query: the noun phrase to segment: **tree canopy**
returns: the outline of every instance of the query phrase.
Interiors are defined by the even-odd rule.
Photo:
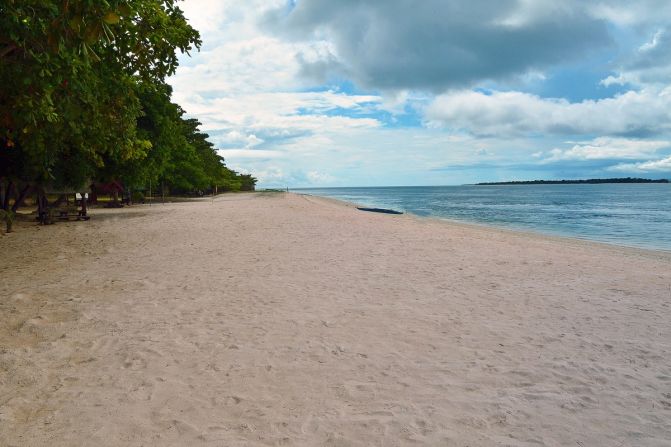
[[[10,184],[47,185],[78,187],[91,180],[119,179],[138,185],[150,180],[161,181],[181,192],[223,185],[238,175],[226,168],[205,134],[198,131],[198,121],[183,119],[184,111],[170,100],[171,91],[164,80],[178,68],[178,53],[198,49],[201,43],[199,33],[189,25],[182,12],[173,0],[0,0],[0,176],[6,192]]]

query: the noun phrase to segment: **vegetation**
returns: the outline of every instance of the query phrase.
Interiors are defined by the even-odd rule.
[[[155,182],[176,193],[210,189],[237,190],[254,187],[255,178],[237,174],[226,167],[205,134],[199,131],[199,121],[183,118],[184,111],[170,100],[171,90],[164,80],[178,68],[177,54],[199,48],[201,43],[199,33],[188,24],[182,12],[171,0],[4,0],[0,4],[0,151],[0,208],[15,212],[27,195],[38,194],[37,203],[44,203],[46,189],[81,188],[90,182],[119,180],[129,187],[144,189],[149,182]]]
[[[8,233],[12,232],[12,227],[15,216],[15,214],[11,211],[0,209],[0,222],[4,222],[6,227],[5,229],[6,233]]]
[[[629,177],[625,178],[590,179],[582,180],[544,180],[522,181],[494,182],[478,183],[475,185],[512,185],[557,184],[593,184],[616,183],[669,183],[669,180],[663,179],[654,180],[641,178],[634,178]]]

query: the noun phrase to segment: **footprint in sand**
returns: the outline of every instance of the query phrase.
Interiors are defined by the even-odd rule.
[[[93,341],[88,343],[85,347],[88,352],[93,355],[100,356],[104,356],[117,351],[117,346],[119,343],[118,337],[114,336],[103,336]]]
[[[135,371],[146,369],[147,365],[147,361],[143,358],[138,356],[133,356],[131,357],[127,357],[123,362],[123,369],[129,369]]]
[[[25,302],[29,301],[33,299],[33,297],[31,294],[23,292],[19,292],[11,295],[11,300],[15,302]]]

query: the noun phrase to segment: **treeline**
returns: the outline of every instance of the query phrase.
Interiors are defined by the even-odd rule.
[[[215,189],[220,192],[227,191],[249,191],[255,188],[256,179],[250,175],[242,175],[226,167],[223,158],[217,154],[215,147],[208,139],[208,135],[199,130],[200,124],[199,120],[183,118],[184,112],[180,106],[170,101],[171,90],[169,86],[163,85],[140,91],[139,98],[143,114],[137,119],[137,134],[142,139],[151,143],[151,147],[142,161],[110,159],[105,160],[105,166],[99,170],[99,178],[103,181],[118,178],[130,189],[135,191],[145,189],[151,182],[156,190],[161,189],[172,194],[189,194],[195,192],[209,192]]]
[[[36,195],[38,203],[43,203],[47,190],[84,189],[91,183],[118,181],[135,189],[145,189],[149,183],[160,185],[174,193],[184,193],[215,188],[234,191],[254,188],[255,180],[252,176],[239,174],[226,167],[197,120],[185,118],[183,109],[171,102],[171,90],[165,81],[178,67],[178,52],[187,53],[201,46],[199,33],[190,26],[173,0],[5,0],[0,3],[0,206],[5,210],[18,206],[28,195]]]
[[[595,179],[573,180],[542,180],[522,181],[492,182],[478,183],[475,185],[525,185],[548,184],[595,184],[618,183],[669,183],[669,180],[665,179],[659,179],[655,180],[639,178],[626,177],[628,178],[617,178]]]

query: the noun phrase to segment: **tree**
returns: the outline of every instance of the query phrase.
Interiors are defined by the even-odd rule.
[[[240,190],[243,191],[252,191],[255,189],[255,185],[257,181],[258,180],[251,175],[247,174],[245,175],[239,175],[242,184]]]
[[[119,178],[131,189],[146,189],[148,183],[161,185],[172,193],[189,194],[220,189],[234,191],[240,191],[244,182],[236,173],[225,166],[224,159],[217,152],[208,135],[200,130],[201,123],[193,118],[184,118],[185,112],[181,107],[171,101],[171,88],[165,84],[151,85],[149,89],[142,85],[138,93],[143,114],[137,119],[137,135],[147,141],[151,146],[146,155],[139,163],[134,159],[126,160],[104,159],[104,167],[100,169],[96,177],[101,180],[108,181]]]
[[[137,132],[137,123],[142,111],[138,92],[161,84],[177,67],[177,51],[187,52],[200,44],[198,32],[188,25],[181,10],[170,0],[4,0],[0,5],[0,149],[3,208],[7,208],[9,195],[15,195],[15,203],[19,203],[16,184],[21,183],[41,189],[47,184],[78,187],[108,163],[119,166],[145,158],[151,148],[150,142]]]

